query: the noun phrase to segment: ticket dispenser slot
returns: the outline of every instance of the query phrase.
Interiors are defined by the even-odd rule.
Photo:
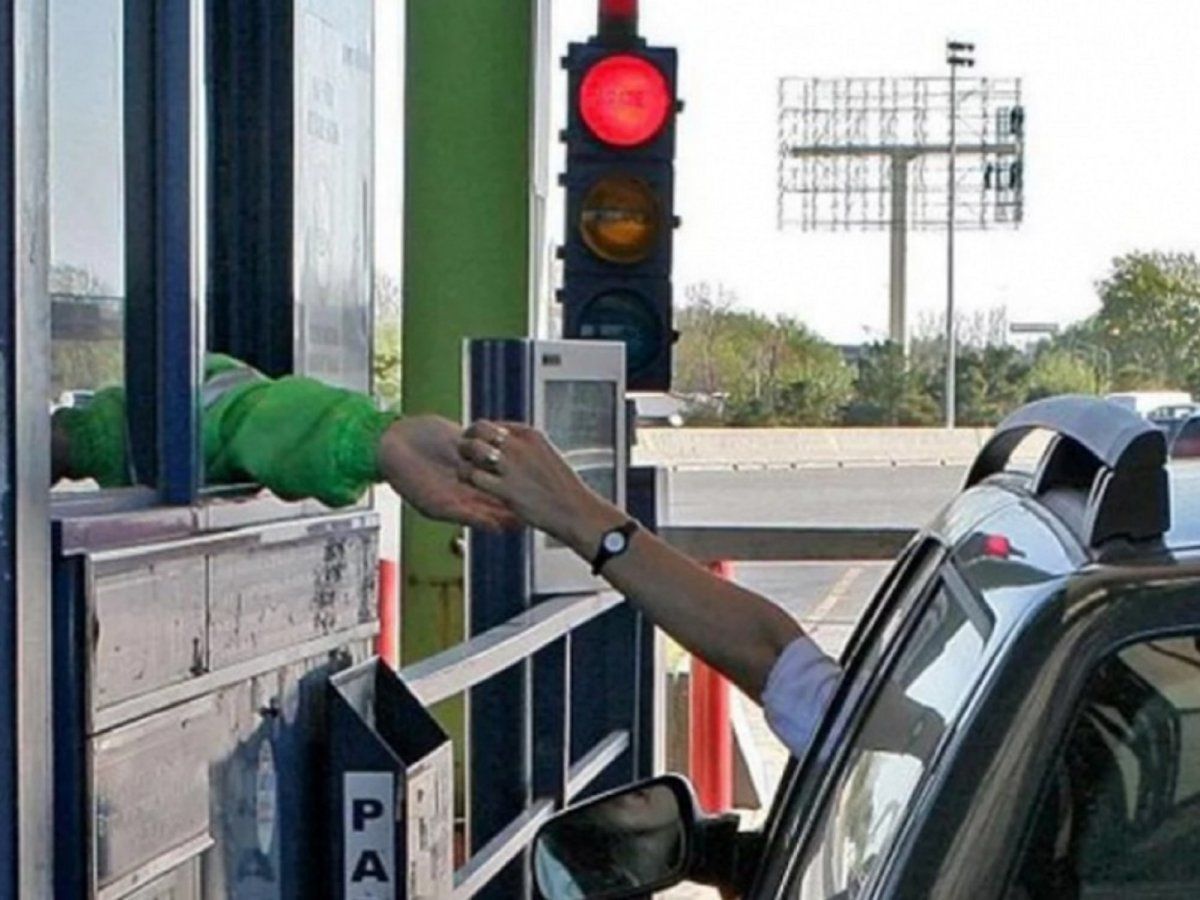
[[[624,346],[621,342],[528,340],[524,339],[481,339],[468,341],[465,348],[467,398],[465,405],[471,419],[524,422],[542,430],[589,487],[616,505],[624,508],[626,475],[629,455]],[[506,537],[473,539],[471,578],[481,589],[501,591],[528,590],[535,596],[593,592],[605,586],[570,549],[547,535],[528,531],[518,542]],[[521,568],[521,585],[514,577],[516,568]]]
[[[329,684],[330,771],[330,819],[333,824],[333,896],[345,900],[435,900],[453,893],[453,783],[452,748],[448,737],[393,670],[376,658],[331,677]]]

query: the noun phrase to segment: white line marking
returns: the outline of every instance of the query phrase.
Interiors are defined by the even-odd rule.
[[[841,576],[818,606],[808,615],[802,618],[803,623],[807,625],[810,634],[816,633],[837,604],[844,599],[847,592],[857,579],[862,575],[864,568],[860,566],[851,566]]]

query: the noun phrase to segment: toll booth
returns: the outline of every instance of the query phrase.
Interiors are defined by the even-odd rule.
[[[62,897],[298,898],[332,896],[327,797],[330,677],[372,658],[377,632],[378,517],[368,502],[336,513],[314,502],[285,503],[252,485],[208,484],[204,467],[205,354],[227,353],[275,377],[297,372],[362,392],[370,389],[373,153],[372,0],[299,0],[283,3],[236,0],[51,0],[48,14],[50,354],[56,406],[112,402],[111,384],[124,396],[129,485],[111,489],[62,482],[51,494],[55,891]]]
[[[569,590],[525,580],[511,593],[507,562],[528,559],[532,535],[470,539],[470,627],[463,643],[393,674],[375,659],[380,517],[369,501],[337,512],[313,502],[286,503],[253,485],[207,483],[205,467],[206,354],[229,353],[275,378],[297,372],[360,391],[371,385],[374,0],[0,0],[0,402],[6,425],[0,457],[0,805],[17,813],[0,819],[0,897],[178,898],[441,897],[528,895],[525,848],[545,818],[575,798],[650,772],[654,764],[651,629],[621,598],[590,583]],[[127,464],[114,488],[60,479],[49,493],[53,445],[48,412],[60,407],[119,402]],[[452,823],[446,793],[450,746],[426,709],[458,694],[469,697],[468,819]],[[652,480],[593,456],[641,520],[654,526]],[[481,364],[475,414],[513,415],[511,383]],[[386,888],[355,893],[345,859],[392,876]],[[391,830],[376,830],[380,785],[396,789]],[[612,454],[625,452],[624,418],[612,420]],[[618,410],[624,389],[614,385],[605,402]],[[549,3],[532,3],[543,26]]]

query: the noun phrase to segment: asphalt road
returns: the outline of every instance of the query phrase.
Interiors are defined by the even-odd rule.
[[[921,525],[957,492],[965,475],[964,468],[936,466],[882,467],[739,471],[696,470],[672,472],[669,490],[669,518],[673,524]],[[735,569],[738,582],[776,601],[817,632],[815,636],[836,653],[888,568],[886,563],[864,562],[851,564],[795,563],[741,563]]]
[[[927,520],[959,490],[967,470],[958,466],[864,467],[727,471],[723,470],[683,470],[670,473],[670,520],[676,524],[780,524],[919,525]]]

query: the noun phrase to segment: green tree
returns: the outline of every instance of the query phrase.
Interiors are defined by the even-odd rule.
[[[840,410],[851,398],[853,376],[837,349],[815,335],[801,322],[786,315],[773,319],[737,308],[737,294],[722,284],[698,283],[685,288],[686,303],[676,318],[681,336],[675,351],[675,390],[695,397],[707,416],[689,415],[689,421],[716,416],[723,423],[743,425],[824,425],[838,421]],[[702,402],[719,396],[720,403]]]
[[[845,422],[855,425],[926,425],[935,423],[938,418],[938,402],[928,366],[923,364],[923,355],[912,352],[907,360],[900,345],[892,342],[877,342],[866,347],[858,363],[858,371],[854,386],[856,398],[845,411]]]
[[[994,424],[1026,400],[1030,365],[1016,348],[1005,345],[990,344],[982,347],[966,347],[960,353],[956,367],[956,421],[965,426],[981,426]]]
[[[1200,263],[1192,253],[1156,252],[1131,252],[1114,260],[1109,275],[1097,284],[1101,308],[1092,321],[1076,331],[1088,334],[1110,354],[1115,387],[1126,389],[1144,388],[1193,389],[1200,383]]]
[[[401,361],[402,305],[400,285],[388,273],[378,273],[375,282],[375,325],[372,363],[375,394],[384,405],[393,406],[400,401],[402,368]]]
[[[1081,393],[1094,393],[1096,388],[1096,371],[1088,360],[1068,348],[1055,346],[1047,348],[1037,356],[1030,370],[1025,400],[1030,401],[1058,394]]]

